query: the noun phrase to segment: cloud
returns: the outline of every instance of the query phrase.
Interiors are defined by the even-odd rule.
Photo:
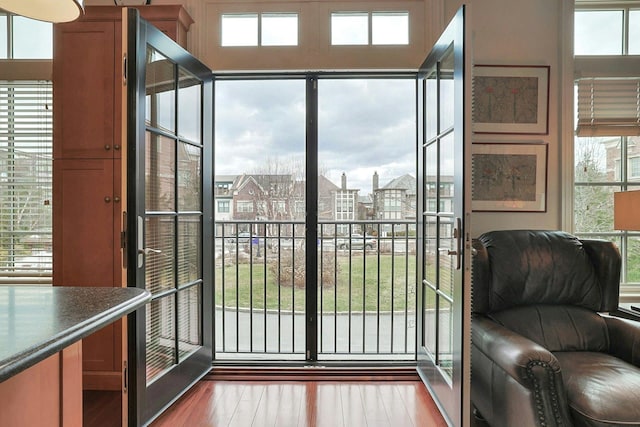
[[[381,185],[405,173],[415,174],[415,80],[409,79],[321,78],[318,83],[319,166],[333,182],[339,185],[342,172],[347,174],[349,188],[361,188],[361,195],[370,192],[373,172],[378,171]],[[304,158],[305,142],[305,81],[301,79],[279,80],[268,79],[264,80],[217,80],[216,85],[216,174],[237,174],[254,172],[268,158],[289,159],[293,157]]]

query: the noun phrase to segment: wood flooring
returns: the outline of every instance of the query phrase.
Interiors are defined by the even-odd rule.
[[[407,427],[414,426],[443,427],[447,425],[421,381],[226,381],[205,379],[198,383],[152,423],[151,427],[176,427],[180,426],[199,427],[324,427]]]

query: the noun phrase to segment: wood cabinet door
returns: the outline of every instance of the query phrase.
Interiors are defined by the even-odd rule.
[[[114,286],[114,201],[114,161],[105,159],[75,160],[54,160],[54,261],[53,285],[62,286]],[[115,323],[84,339],[83,365],[85,370],[120,371],[119,360],[113,343],[120,338]],[[119,386],[119,379],[115,378],[112,382]]]
[[[54,33],[54,62],[53,69],[54,91],[54,158],[107,158],[120,157],[115,138],[114,107],[114,93],[121,88],[115,84],[116,77],[114,73],[116,52],[115,39],[115,25],[114,21],[96,22],[76,22],[55,25]]]
[[[114,243],[113,236],[114,221],[113,212],[113,179],[113,160],[92,159],[88,160],[54,160],[54,230],[54,284],[60,286],[114,286],[113,264]]]

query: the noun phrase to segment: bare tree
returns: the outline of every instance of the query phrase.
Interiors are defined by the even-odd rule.
[[[613,223],[612,196],[612,186],[596,185],[618,180],[614,177],[615,163],[613,159],[617,156],[613,153],[619,152],[620,138],[580,138],[579,143],[575,145],[575,180],[576,184],[574,199],[574,226],[576,232],[588,232],[611,231]]]

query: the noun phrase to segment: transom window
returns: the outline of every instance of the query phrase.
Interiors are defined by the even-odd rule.
[[[631,55],[640,54],[640,8],[621,7],[589,8],[576,7],[575,16],[575,26],[574,51],[575,55]]]
[[[244,13],[242,14],[223,14],[221,17],[221,42],[222,46],[294,46],[298,45],[298,15],[295,13]]]
[[[0,12],[0,59],[52,59],[52,24],[15,15]]]
[[[331,14],[331,45],[409,45],[409,16],[408,12],[335,12]]]

